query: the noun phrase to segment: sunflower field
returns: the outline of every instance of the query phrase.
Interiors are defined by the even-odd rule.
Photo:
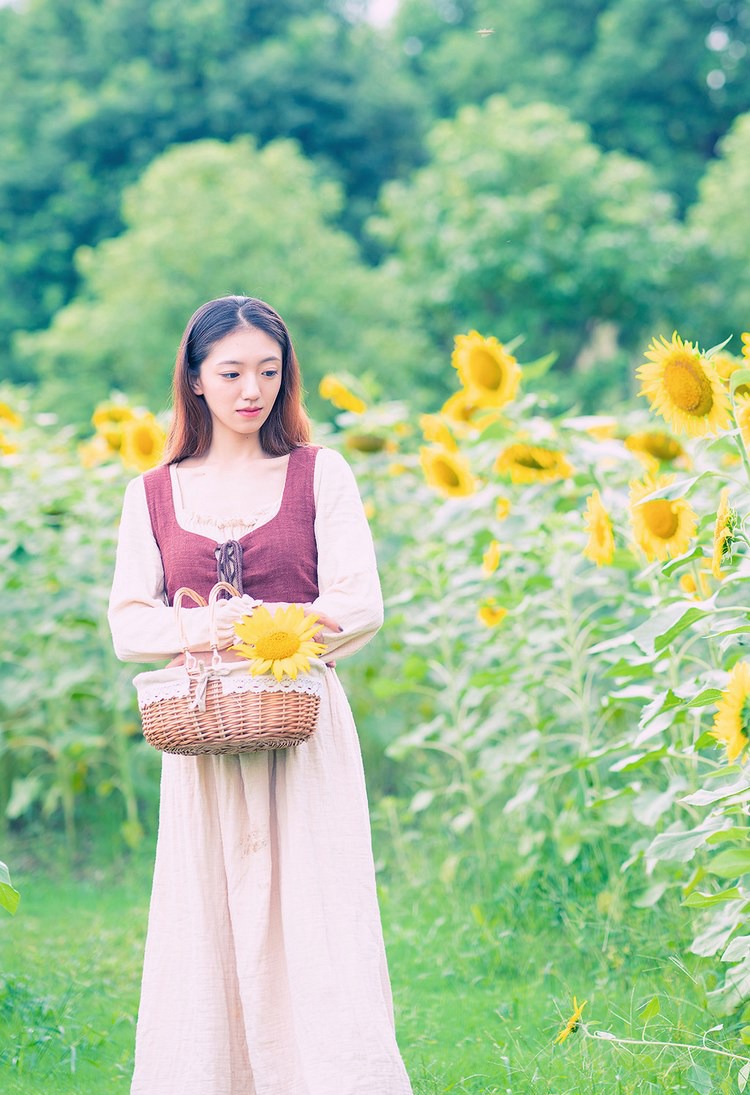
[[[705,351],[677,335],[654,338],[638,370],[641,404],[596,417],[557,413],[544,385],[550,359],[525,363],[494,336],[473,331],[456,336],[450,373],[455,391],[435,413],[379,400],[349,376],[324,377],[319,393],[335,407],[332,423],[316,426],[316,441],[340,448],[355,469],[376,543],[386,603],[386,625],[361,654],[340,668],[361,734],[375,819],[405,852],[428,833],[437,849],[436,882],[442,892],[464,894],[480,933],[492,933],[498,863],[511,893],[554,876],[562,889],[581,883],[604,917],[677,906],[689,937],[687,956],[703,959],[711,1016],[735,1016],[750,1036],[750,777],[745,767],[750,721],[750,562],[744,517],[750,510],[750,334],[735,357],[724,346]],[[141,738],[132,677],[139,667],[115,661],[105,617],[122,494],[129,477],[159,463],[165,422],[118,394],[97,409],[85,438],[32,407],[22,392],[7,388],[0,403],[3,628],[0,765],[0,813],[11,834],[36,825],[62,828],[70,862],[92,817],[114,817],[122,847],[134,853],[153,827],[158,793],[158,756]],[[13,862],[0,844],[0,903],[14,912]],[[750,1056],[717,1049],[728,1061],[733,1089],[744,1090],[750,1075]],[[578,999],[558,1041],[586,1026]]]

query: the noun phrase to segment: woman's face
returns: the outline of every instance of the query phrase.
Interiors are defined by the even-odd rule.
[[[280,389],[282,368],[282,349],[275,340],[259,329],[242,327],[216,342],[200,367],[198,377],[192,388],[195,393],[203,396],[211,414],[214,434],[225,431],[242,436],[256,436],[272,410]]]

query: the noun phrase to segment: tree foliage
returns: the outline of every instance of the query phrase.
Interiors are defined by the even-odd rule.
[[[265,140],[292,135],[341,180],[351,196],[348,224],[355,225],[383,179],[417,162],[425,123],[420,91],[402,68],[399,56],[380,47],[373,29],[351,27],[341,15],[309,0],[280,0],[271,5],[259,0],[36,0],[20,10],[0,9],[0,214],[0,353],[5,357],[14,331],[42,327],[75,292],[78,279],[72,258],[78,246],[95,244],[123,229],[119,214],[122,191],[168,146],[210,137],[226,140],[247,132]]]
[[[527,336],[524,357],[559,349],[563,363],[570,363],[588,339],[593,325],[606,320],[618,325],[625,345],[641,336],[655,316],[655,295],[664,284],[679,252],[679,232],[668,195],[656,189],[651,172],[644,164],[615,153],[603,153],[592,143],[585,126],[572,121],[562,109],[541,103],[514,109],[505,98],[493,97],[481,108],[465,107],[454,121],[439,122],[428,140],[433,158],[406,183],[391,183],[385,188],[381,214],[371,229],[393,249],[394,261],[418,306],[425,326],[446,349],[455,333],[472,327],[508,339],[520,333]]]
[[[680,4],[656,3],[651,0],[505,0],[501,7],[493,0],[405,0],[397,25],[398,36],[413,57],[413,65],[433,91],[437,111],[450,115],[460,106],[502,91],[517,103],[541,100],[563,104],[592,127],[595,140],[606,149],[618,149],[646,159],[655,167],[664,186],[675,191],[683,204],[692,199],[704,164],[713,156],[716,144],[736,115],[750,109],[748,54],[750,46],[750,2],[746,0],[684,0]]]
[[[141,180],[126,193],[123,212],[126,229],[120,236],[78,253],[77,262],[83,283],[81,293],[56,315],[50,329],[23,337],[22,347],[44,378],[48,401],[68,415],[91,406],[114,386],[160,405],[166,397],[176,347],[187,318],[202,301],[233,292],[266,298],[289,322],[311,392],[327,371],[373,372],[379,381],[405,388],[417,362],[426,360],[424,347],[389,275],[361,263],[353,239],[333,224],[343,201],[338,184],[321,179],[291,141],[273,141],[260,150],[249,136],[230,143],[203,141],[171,149],[151,165]]]
[[[737,119],[729,134],[721,141],[719,158],[710,164],[701,182],[698,202],[689,210],[688,225],[694,239],[689,261],[680,276],[676,291],[680,298],[683,325],[715,344],[750,328],[750,217],[748,210],[748,187],[750,183],[750,113]],[[740,353],[740,343],[736,336],[727,349]]]

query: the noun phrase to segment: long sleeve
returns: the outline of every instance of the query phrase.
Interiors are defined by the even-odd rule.
[[[164,589],[164,576],[161,556],[152,531],[142,478],[136,478],[126,488],[121,518],[114,576],[109,605],[108,617],[116,655],[123,661],[149,662],[173,658],[183,647],[173,608],[167,605]],[[188,648],[192,650],[207,649],[209,645],[209,627],[208,608],[190,608],[181,613]],[[249,609],[241,598],[233,598],[217,604],[217,627],[220,647],[228,646],[233,639],[232,623]]]
[[[343,628],[340,634],[324,628],[323,637],[329,653],[338,658],[357,652],[377,631],[383,622],[383,604],[372,538],[353,472],[343,457],[333,450],[322,448],[317,455],[315,483],[316,503],[315,529],[318,552],[318,579],[319,595],[312,607],[330,617]]]

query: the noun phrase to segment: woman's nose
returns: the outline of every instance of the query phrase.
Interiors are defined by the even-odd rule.
[[[242,392],[243,398],[250,400],[257,400],[260,395],[259,385],[256,377],[252,374],[248,374],[243,377]]]

